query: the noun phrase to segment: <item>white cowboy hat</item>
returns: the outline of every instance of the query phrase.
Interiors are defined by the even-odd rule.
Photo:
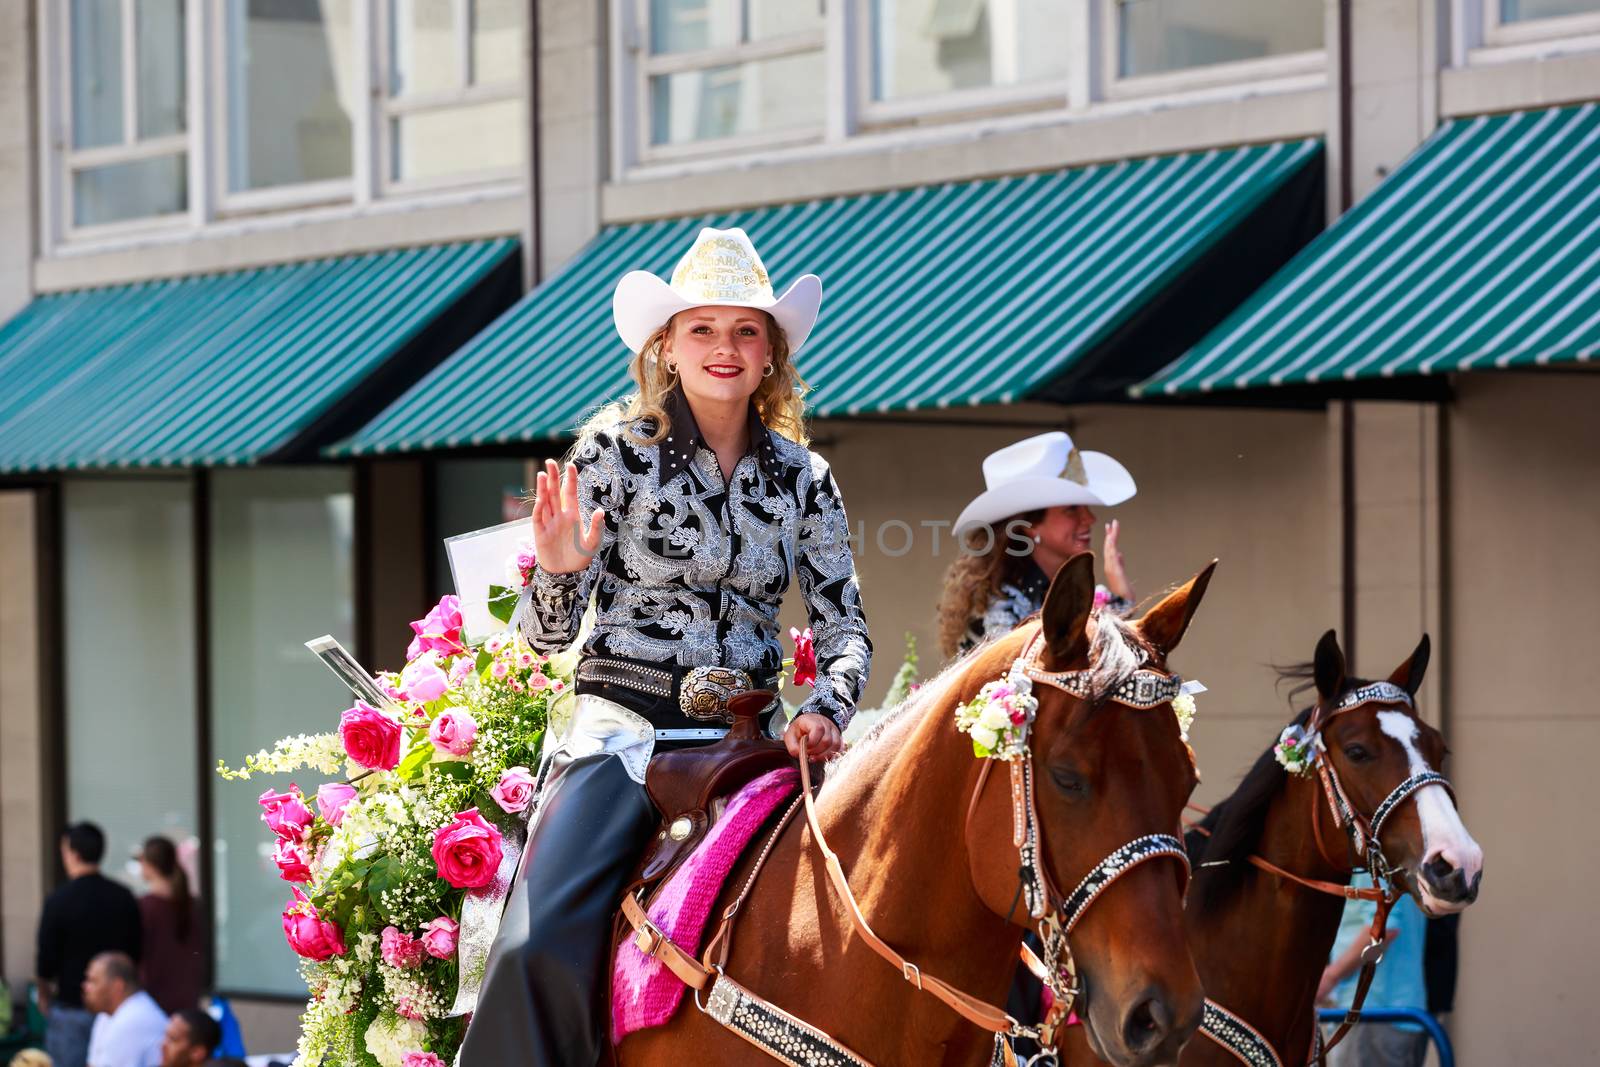
[[[993,525],[1018,514],[1054,506],[1085,505],[1114,506],[1136,495],[1136,483],[1123,465],[1105,453],[1079,451],[1065,432],[1050,432],[1022,440],[988,455],[982,465],[987,489],[966,506],[955,524],[956,531],[971,525]]]
[[[630,352],[639,352],[653,333],[674,315],[689,308],[708,306],[751,307],[767,311],[782,326],[792,356],[800,350],[815,322],[820,305],[822,288],[820,278],[810,273],[799,278],[781,296],[776,298],[768,275],[748,235],[740,228],[721,230],[709,227],[701,229],[694,243],[675,268],[670,284],[648,271],[630,271],[617,284],[612,302],[616,328]]]

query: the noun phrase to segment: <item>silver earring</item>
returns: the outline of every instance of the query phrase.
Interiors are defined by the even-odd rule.
[[[768,362],[770,363],[765,364],[762,374],[764,378],[770,377],[775,371],[775,364]]]
[[[1033,535],[1033,541],[1037,544],[1042,543],[1042,535]]]

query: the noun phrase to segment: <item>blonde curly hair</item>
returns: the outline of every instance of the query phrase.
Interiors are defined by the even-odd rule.
[[[602,406],[580,427],[579,440],[600,431],[610,431],[620,424],[647,417],[655,427],[650,434],[629,433],[639,444],[657,444],[672,432],[665,400],[678,383],[678,377],[662,354],[672,322],[671,318],[650,336],[632,360],[628,371],[638,390],[622,400]],[[768,325],[769,355],[774,371],[762,379],[751,398],[764,425],[770,430],[805,447],[810,442],[804,423],[804,397],[809,387],[793,365],[784,329],[765,311]]]
[[[983,530],[966,532],[962,552],[946,571],[937,610],[939,643],[942,654],[948,658],[960,652],[974,622],[981,620],[1003,584],[1018,582],[1032,559],[1031,555],[1013,555],[1007,551],[1010,542],[1004,533],[1010,523],[1018,520],[1033,523],[1043,518],[1044,510],[1035,510],[1013,517],[991,531],[987,551],[979,551]]]

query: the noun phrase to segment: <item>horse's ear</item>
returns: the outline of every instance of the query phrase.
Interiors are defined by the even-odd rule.
[[[1425,633],[1413,653],[1406,661],[1399,665],[1391,675],[1389,681],[1414,696],[1420,688],[1430,659],[1431,645],[1429,636]]]
[[[1343,691],[1346,674],[1346,661],[1337,641],[1335,630],[1329,629],[1317,643],[1313,659],[1313,678],[1318,693],[1325,705],[1334,702]]]
[[[1042,607],[1042,622],[1050,663],[1055,670],[1062,670],[1077,662],[1086,660],[1088,653],[1087,623],[1094,606],[1095,593],[1094,576],[1094,555],[1088,551],[1074,556],[1061,566],[1053,578]]]
[[[1183,586],[1171,593],[1147,612],[1137,623],[1142,635],[1165,656],[1175,649],[1183,637],[1198,606],[1204,595],[1218,561],[1214,560]]]

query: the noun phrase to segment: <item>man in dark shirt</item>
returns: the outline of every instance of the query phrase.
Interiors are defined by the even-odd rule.
[[[104,951],[122,952],[137,961],[141,947],[141,917],[135,897],[127,888],[102,876],[99,867],[105,848],[105,836],[98,826],[82,821],[63,830],[60,842],[61,859],[69,880],[47,897],[39,924],[36,969],[40,1005],[48,1020],[46,1048],[54,1067],[85,1067],[94,1015],[83,1006],[82,985],[90,960]]]

